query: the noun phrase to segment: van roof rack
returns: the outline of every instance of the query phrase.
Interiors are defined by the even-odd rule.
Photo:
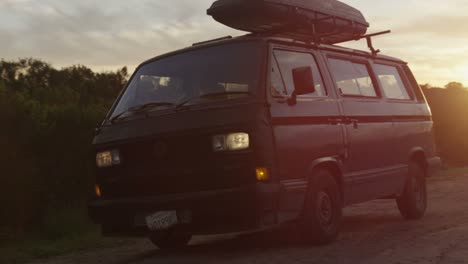
[[[192,46],[196,46],[210,43],[215,42],[226,40],[232,39],[234,37],[230,36],[226,36],[224,37],[218,38],[210,40],[199,42],[192,44]]]
[[[379,49],[375,49],[373,45],[372,38],[373,37],[382,35],[391,33],[391,30],[385,30],[387,31],[383,31],[375,33],[364,35],[355,41],[358,41],[365,38],[367,41],[368,48],[371,50],[373,56],[377,56],[376,55],[381,52],[380,51]]]
[[[380,54],[380,50],[375,48],[373,44],[372,38],[378,36],[391,33],[391,30],[387,30],[385,31],[384,31],[358,36],[352,38],[346,39],[336,42],[329,43],[327,42],[323,43],[322,41],[323,37],[327,36],[328,37],[332,36],[335,34],[340,34],[340,32],[335,33],[331,33],[324,35],[315,35],[310,38],[311,39],[300,38],[296,38],[292,35],[289,36],[294,42],[299,41],[313,45],[327,44],[331,44],[333,45],[342,43],[350,41],[358,41],[364,39],[366,39],[368,48],[369,48],[373,56],[376,56],[379,52]],[[282,36],[286,36],[287,35],[283,32],[277,35],[280,37]],[[260,34],[254,34],[257,35],[262,35]],[[274,33],[271,35],[275,35]]]

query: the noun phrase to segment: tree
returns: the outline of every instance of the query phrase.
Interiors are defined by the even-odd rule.
[[[451,82],[446,85],[445,86],[446,89],[455,90],[462,90],[464,89],[464,85],[462,83],[458,82]]]
[[[0,130],[0,145],[2,149],[0,153],[0,201],[3,205],[0,209],[0,231],[15,229],[20,234],[33,228],[41,229],[41,223],[48,217],[48,213],[57,209],[82,205],[92,187],[94,179],[93,149],[91,145],[94,127],[104,116],[119,92],[127,81],[128,73],[125,67],[114,72],[96,73],[84,66],[75,66],[58,69],[43,61],[34,59],[22,59],[18,61],[0,60],[0,123],[3,124]]]

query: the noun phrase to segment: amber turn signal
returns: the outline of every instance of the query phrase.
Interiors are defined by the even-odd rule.
[[[101,189],[99,185],[95,185],[95,193],[97,197],[101,197],[102,195]]]
[[[263,182],[268,181],[270,177],[270,175],[268,169],[263,167],[258,167],[260,168],[256,168],[256,177],[258,181]]]

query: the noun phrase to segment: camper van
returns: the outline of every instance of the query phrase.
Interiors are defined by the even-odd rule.
[[[89,203],[89,214],[96,223],[100,224],[104,235],[127,235],[148,236],[159,248],[172,248],[187,245],[192,235],[242,232],[291,225],[303,239],[320,244],[333,242],[339,234],[343,207],[376,199],[394,199],[403,217],[407,219],[420,219],[425,213],[427,205],[426,179],[436,171],[441,163],[436,151],[431,113],[421,89],[405,61],[380,54],[372,47],[371,35],[365,35],[367,25],[358,11],[337,1],[306,1],[312,6],[286,6],[282,0],[226,1],[219,0],[208,12],[221,22],[252,33],[238,38],[227,37],[195,44],[190,47],[150,59],[139,66],[109,112],[107,118],[97,129],[94,141],[97,171],[96,196]],[[360,51],[337,46],[341,42],[366,37],[372,52]],[[286,29],[280,22],[290,17],[292,11],[301,25]],[[259,11],[265,16],[250,20],[246,10]],[[330,8],[329,20],[320,8]],[[322,3],[337,3],[339,7],[327,5]],[[334,14],[342,9],[343,16]],[[315,20],[309,17],[325,16]],[[348,14],[355,14],[355,21]]]

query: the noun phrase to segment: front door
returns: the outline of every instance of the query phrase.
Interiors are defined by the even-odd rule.
[[[287,193],[282,196],[291,199],[297,198],[297,202],[292,202],[280,205],[281,209],[298,210],[302,209],[301,197],[305,192],[312,162],[323,157],[337,157],[344,153],[344,140],[342,126],[336,121],[341,115],[333,88],[326,87],[323,74],[319,69],[315,50],[293,50],[279,47],[271,50],[270,65],[271,112],[273,129],[276,141],[276,148],[278,168],[280,179],[285,188]],[[287,99],[295,89],[292,74],[293,68],[312,67],[316,91],[310,94],[298,96],[296,104],[288,104]]]

